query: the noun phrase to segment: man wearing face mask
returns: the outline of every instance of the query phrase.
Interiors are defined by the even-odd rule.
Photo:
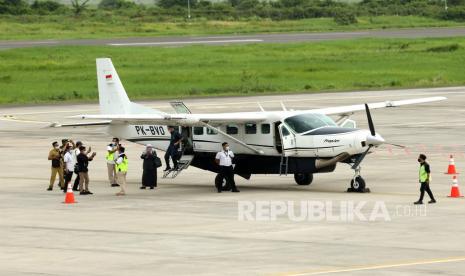
[[[121,191],[115,194],[118,196],[122,196],[126,195],[126,188],[127,190],[126,183],[126,176],[128,169],[128,161],[127,157],[125,153],[125,148],[119,145],[118,149],[118,153],[119,153],[118,157],[115,162],[116,163],[117,177],[118,184],[121,186]]]
[[[427,192],[431,200],[427,203],[436,203],[436,200],[435,200],[432,192],[429,186],[430,182],[430,167],[428,163],[426,161],[426,155],[422,154],[420,154],[418,160],[420,164],[419,175],[419,181],[421,185],[420,190],[421,193],[418,201],[414,202],[414,204],[423,204],[423,199],[425,191]]]
[[[72,156],[73,146],[69,145],[67,145],[65,149],[64,159],[65,169],[64,171],[65,175],[64,177],[65,181],[63,192],[66,193],[67,191],[68,186],[71,181],[74,172],[75,164],[74,160]]]
[[[232,165],[232,160],[234,157],[234,153],[230,150],[229,145],[226,141],[222,145],[223,150],[216,154],[215,160],[216,164],[220,167],[219,173],[221,181],[222,179],[226,179],[226,184],[230,186],[232,192],[239,192],[235,184],[234,177],[234,169]],[[216,187],[219,194],[222,190],[221,182],[216,184]]]
[[[107,170],[109,182],[111,187],[116,187],[120,185],[118,183],[117,185],[116,177],[117,179],[116,166],[115,162],[116,156],[116,152],[118,148],[118,141],[115,141],[116,138],[113,138],[113,142],[107,146],[107,152],[106,156]]]
[[[59,176],[59,184],[62,190],[64,186],[63,167],[62,156],[58,142],[57,143],[56,141],[52,143],[53,148],[51,149],[49,153],[48,158],[51,162],[51,174],[49,188],[46,190],[51,191],[53,190],[53,185],[55,181],[57,173]]]

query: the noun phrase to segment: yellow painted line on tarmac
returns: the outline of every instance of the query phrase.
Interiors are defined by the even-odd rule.
[[[278,274],[284,276],[299,276],[318,275],[331,274],[353,272],[362,271],[377,270],[393,268],[412,266],[432,264],[436,264],[456,262],[460,262],[465,261],[465,256],[458,256],[460,257],[455,257],[439,259],[422,260],[418,261],[408,262],[402,263],[384,264],[365,266],[359,266],[351,267],[343,269],[334,269],[303,272]]]

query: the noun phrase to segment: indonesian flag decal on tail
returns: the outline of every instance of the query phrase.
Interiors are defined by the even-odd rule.
[[[113,80],[112,72],[110,71],[104,71],[105,80],[108,82],[112,82]]]

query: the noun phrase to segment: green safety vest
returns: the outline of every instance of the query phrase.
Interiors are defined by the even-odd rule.
[[[420,182],[426,182],[428,178],[428,174],[425,169],[425,165],[423,164],[420,165],[419,174],[419,178]]]
[[[107,152],[106,156],[106,160],[110,161],[114,161],[114,153]]]
[[[126,156],[123,157],[123,162],[120,162],[122,163],[116,165],[117,171],[120,172],[127,172],[128,170],[128,160]]]

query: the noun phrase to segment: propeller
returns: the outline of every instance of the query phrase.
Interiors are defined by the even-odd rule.
[[[372,147],[384,144],[386,144],[401,148],[405,148],[405,146],[397,144],[391,143],[386,142],[381,136],[377,135],[376,134],[375,127],[373,122],[368,104],[365,103],[365,108],[370,134],[366,139],[368,146],[367,150],[360,155],[357,159],[352,166],[352,169],[357,169],[368,153]]]
[[[376,134],[374,125],[371,115],[370,110],[368,104],[365,103],[365,107],[368,123],[370,132],[372,136],[375,136]]]

